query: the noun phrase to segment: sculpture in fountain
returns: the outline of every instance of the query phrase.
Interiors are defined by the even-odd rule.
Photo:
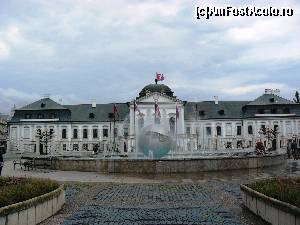
[[[139,151],[143,153],[146,157],[161,158],[167,155],[170,151],[172,147],[173,143],[173,139],[170,135],[167,129],[163,125],[159,124],[151,124],[153,125],[149,125],[142,129],[138,137],[138,147]]]

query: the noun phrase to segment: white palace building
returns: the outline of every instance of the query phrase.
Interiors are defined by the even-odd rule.
[[[277,135],[272,144],[273,149],[285,147],[288,139],[295,138],[299,144],[300,128],[300,105],[284,98],[280,97],[278,91],[267,89],[264,94],[252,101],[219,101],[217,97],[212,101],[192,102],[183,101],[177,98],[169,87],[163,84],[151,84],[144,87],[134,101],[124,103],[108,104],[97,104],[94,100],[90,104],[68,105],[62,105],[46,97],[20,108],[13,110],[8,125],[9,135],[8,150],[41,154],[75,155],[112,154],[130,155],[135,153],[136,133],[156,120],[155,103],[160,107],[160,119],[164,123],[168,133],[176,137],[177,142],[176,151],[184,153],[202,151],[233,151],[237,149],[254,149],[256,141],[264,139],[259,131],[265,126],[277,130]],[[179,113],[176,117],[176,106]],[[135,108],[135,102],[139,112]]]

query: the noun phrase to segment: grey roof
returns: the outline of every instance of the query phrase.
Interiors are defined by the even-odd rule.
[[[286,99],[274,94],[263,94],[263,95],[254,100],[247,104],[248,105],[271,105],[278,104],[295,104],[294,102]]]
[[[91,104],[69,105],[65,105],[63,106],[71,111],[71,121],[91,121],[89,122],[96,121],[112,121],[109,117],[109,113],[113,113],[113,108],[114,104],[113,103],[110,103],[106,104],[97,104],[95,108],[93,108]],[[117,110],[119,115],[116,116],[116,120],[125,120],[128,115],[129,117],[129,108],[127,104],[125,103],[116,103]],[[90,118],[90,113],[94,113],[94,118]]]
[[[44,98],[37,101],[27,105],[17,110],[61,110],[66,109],[61,105],[54,101],[49,98]]]
[[[216,105],[214,101],[204,101],[202,102],[187,102],[185,106],[185,119],[190,120],[194,120],[195,118],[200,119],[229,119],[240,118],[244,115],[242,110],[243,106],[244,106],[250,102],[248,101],[220,101]],[[201,115],[198,113],[202,111],[205,114]],[[222,110],[224,110],[224,114],[219,113]],[[198,112],[196,112],[196,107],[197,109]]]
[[[142,97],[146,96],[148,91],[150,93],[156,92],[160,93],[162,92],[171,97],[173,97],[173,92],[167,85],[161,84],[150,84],[146,86],[145,86],[141,91],[139,94],[139,98]]]

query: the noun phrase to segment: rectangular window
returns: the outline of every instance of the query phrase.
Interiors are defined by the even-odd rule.
[[[227,123],[226,126],[226,134],[227,136],[231,136],[232,134],[232,124],[231,123]]]
[[[17,129],[18,128],[14,127],[12,128],[11,129],[11,139],[13,140],[17,140],[18,136],[17,133]]]
[[[206,136],[211,136],[211,127],[206,127]]]
[[[67,137],[67,131],[64,127],[64,129],[62,129],[62,139],[66,139]]]
[[[186,134],[190,135],[191,132],[190,127],[186,127]]]
[[[83,151],[88,151],[88,144],[83,144]]]
[[[83,129],[83,139],[87,139],[88,137],[88,129]]]
[[[78,144],[73,144],[73,151],[78,151],[79,149]]]
[[[93,138],[98,138],[98,129],[94,128],[96,129],[93,129]]]
[[[278,131],[278,125],[274,125],[274,131]]]
[[[222,131],[221,126],[217,126],[216,128],[217,134],[217,136],[221,136],[222,135]]]
[[[73,138],[76,139],[78,138],[78,129],[74,129],[73,132]]]
[[[129,133],[128,128],[124,128],[124,136],[125,138],[128,137]]]
[[[52,128],[51,127],[49,131],[50,133],[50,139],[52,139],[54,135],[54,129]]]
[[[30,137],[30,128],[29,127],[25,127],[24,130],[24,139],[29,139]]]
[[[248,127],[248,133],[249,135],[253,135],[253,127],[254,126],[250,125]]]
[[[237,134],[239,137],[242,133],[242,127],[241,126],[237,126]]]
[[[291,122],[286,122],[286,133],[290,135],[292,134],[292,126]]]
[[[67,151],[67,145],[65,144],[63,144],[63,151]]]
[[[118,136],[118,128],[114,128],[114,136]]]
[[[108,137],[108,130],[109,129],[105,128],[103,130],[103,137],[105,137],[103,138]]]

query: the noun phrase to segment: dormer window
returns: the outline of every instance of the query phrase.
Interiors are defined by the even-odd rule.
[[[89,116],[90,119],[94,119],[95,118],[95,114],[94,113],[90,113]]]
[[[45,103],[41,103],[41,108],[45,108],[46,104]]]
[[[218,113],[220,115],[224,115],[225,113],[225,111],[223,110],[219,110]]]
[[[270,102],[273,103],[275,102],[275,99],[274,98],[270,98]]]

